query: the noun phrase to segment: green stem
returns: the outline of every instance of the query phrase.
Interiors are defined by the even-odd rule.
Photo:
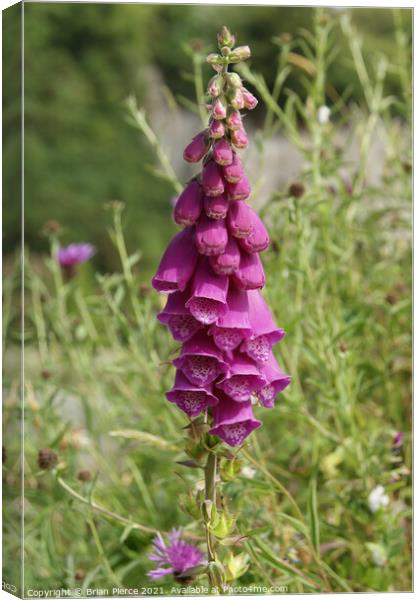
[[[205,499],[211,501],[213,506],[216,506],[216,486],[217,464],[217,457],[215,453],[209,452],[205,469]],[[214,537],[211,533],[209,523],[205,523],[208,560],[209,563],[215,563],[217,559],[214,547],[215,543]],[[213,573],[209,567],[208,573],[209,583],[211,587],[219,592],[220,591],[218,583],[213,574]]]
[[[156,534],[159,530],[142,525],[109,510],[88,499],[81,495],[68,485],[61,477],[57,477],[57,481],[60,486],[75,499],[87,505],[92,509],[106,516],[132,528],[147,533]]]

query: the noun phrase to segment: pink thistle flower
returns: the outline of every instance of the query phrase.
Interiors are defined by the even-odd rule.
[[[213,408],[214,416],[214,423],[209,433],[219,437],[230,446],[236,446],[241,445],[249,434],[255,429],[263,424],[254,418],[251,402],[236,402],[227,396],[221,396],[219,404]]]
[[[75,267],[79,264],[81,264],[89,260],[95,253],[95,247],[88,243],[73,243],[65,247],[59,248],[57,254],[57,260],[61,268],[65,271],[68,276],[73,276],[75,273]]]
[[[209,130],[210,136],[214,139],[218,139],[222,138],[225,134],[225,127],[222,121],[213,119],[211,122]]]
[[[208,133],[206,129],[197,134],[190,143],[185,149],[183,155],[185,161],[193,163],[199,162],[204,157],[208,150]]]
[[[152,553],[148,554],[148,558],[156,563],[157,568],[149,571],[147,575],[153,579],[158,579],[170,574],[181,580],[183,574],[187,574],[188,570],[192,569],[197,566],[205,564],[204,556],[200,550],[196,547],[183,541],[181,538],[180,530],[173,529],[169,535],[169,543],[167,545],[159,532],[153,541]]]
[[[227,228],[223,219],[212,219],[203,213],[196,227],[196,232],[195,239],[197,248],[199,253],[208,256],[223,254],[225,250],[228,240],[228,233]]]
[[[183,345],[180,356],[173,361],[173,365],[178,369],[180,369],[191,383],[201,388],[210,385],[219,375],[228,371],[228,365],[224,360],[222,352],[216,347],[211,338],[204,332],[200,331]]]
[[[241,256],[238,245],[234,238],[230,236],[228,240],[227,244],[223,253],[216,256],[210,256],[209,262],[214,272],[218,275],[230,275],[239,269]]]
[[[214,119],[218,120],[222,120],[226,118],[227,114],[227,106],[224,100],[221,100],[219,97],[214,103],[212,107],[212,115]]]
[[[233,145],[238,148],[247,148],[248,144],[248,138],[246,133],[243,127],[242,128],[235,130],[231,132],[231,140]]]
[[[260,258],[258,254],[249,254],[242,251],[239,269],[232,274],[232,279],[239,289],[244,290],[249,290],[261,288],[265,285],[265,277],[263,267]]]
[[[207,216],[212,219],[224,219],[228,213],[229,203],[225,195],[220,195],[222,196],[206,197],[204,199],[204,209]]]
[[[239,111],[232,111],[228,116],[226,121],[227,125],[230,130],[237,130],[242,128],[242,119]]]
[[[202,175],[202,183],[205,195],[210,196],[220,196],[224,191],[224,182],[222,176],[221,171],[219,167],[214,161],[210,160],[204,167]]]
[[[220,276],[213,273],[208,263],[208,259],[201,259],[198,266],[192,283],[190,299],[187,301],[186,306],[197,320],[205,325],[209,325],[216,322],[219,317],[226,311],[227,305],[227,295],[229,283],[229,278],[226,276]]]
[[[188,184],[179,197],[174,208],[174,219],[177,224],[187,226],[193,225],[198,220],[201,213],[203,204],[202,197],[202,191],[201,187],[197,181],[193,180]]]
[[[252,110],[257,106],[258,102],[256,98],[250,91],[243,87],[242,91],[244,103],[244,107],[249,110]]]
[[[242,177],[237,183],[226,183],[226,191],[230,200],[237,200],[237,201],[246,199],[250,196],[251,190],[250,182],[244,173]]]
[[[237,154],[238,153],[233,152],[233,159],[231,164],[223,167],[223,175],[225,180],[229,183],[237,183],[243,178],[244,174],[243,168],[240,159]]]
[[[155,289],[160,292],[166,292],[183,291],[186,287],[194,272],[198,258],[198,253],[196,249],[194,241],[195,227],[187,227],[176,235],[170,243],[165,252],[161,260],[157,271],[152,280],[152,284]]]
[[[213,157],[216,163],[223,166],[231,164],[233,160],[233,152],[231,146],[227,140],[223,138],[215,142],[213,146]]]
[[[173,389],[166,393],[167,398],[170,402],[174,403],[190,417],[194,417],[213,405],[214,406],[218,403],[218,399],[212,392],[210,386],[205,386],[199,387],[193,384],[185,377],[181,371],[177,371],[175,382]]]

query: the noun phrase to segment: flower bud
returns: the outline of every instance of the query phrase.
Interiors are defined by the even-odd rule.
[[[242,87],[242,81],[240,77],[237,73],[232,72],[226,74],[227,82],[230,87],[234,88],[238,88],[238,89]]]
[[[246,132],[243,127],[234,131],[232,131],[231,136],[231,140],[234,146],[238,148],[246,148],[248,145],[248,140]]]
[[[204,130],[195,136],[185,149],[183,155],[185,161],[193,163],[198,162],[204,157],[208,150],[208,141],[207,130]]]
[[[214,119],[211,122],[209,130],[210,137],[214,139],[218,139],[222,138],[225,134],[225,127],[222,121]]]
[[[212,107],[212,114],[214,119],[218,120],[225,119],[227,114],[227,106],[225,100],[220,98],[217,98]]]
[[[221,49],[224,45],[225,46],[229,48],[233,48],[235,44],[235,36],[230,33],[229,29],[225,26],[223,26],[220,31],[217,35],[218,44]]]
[[[237,110],[240,110],[244,108],[244,99],[243,95],[242,90],[241,88],[234,88],[234,89],[229,95],[229,102],[232,107]]]
[[[226,517],[226,516],[223,512],[219,518],[218,522],[215,526],[211,527],[212,531],[217,538],[222,539],[229,535],[234,525],[234,519],[230,517]]]
[[[243,178],[244,174],[243,168],[240,159],[236,153],[233,153],[233,159],[231,164],[223,167],[223,175],[225,180],[230,183],[237,183]]]
[[[227,214],[229,206],[229,202],[225,195],[222,195],[214,197],[204,197],[204,209],[207,216],[212,219],[224,219]]]
[[[208,573],[210,581],[218,588],[223,588],[225,584],[225,578],[224,569],[221,563],[217,561],[210,561],[208,564]]]
[[[232,51],[232,52],[229,57],[229,61],[232,63],[238,63],[242,61],[247,60],[251,55],[251,51],[249,47],[250,46],[241,46],[236,48]]]
[[[210,96],[214,97],[218,97],[221,93],[223,85],[223,80],[222,76],[218,75],[214,75],[210,80],[208,84],[207,91]]]
[[[209,262],[214,272],[218,275],[230,275],[238,269],[240,264],[240,250],[234,237],[230,236],[229,238],[223,254],[210,257]]]
[[[269,236],[267,231],[263,223],[257,215],[255,215],[253,231],[249,236],[240,240],[240,245],[244,251],[251,253],[260,252],[265,250],[269,245]]]
[[[226,189],[229,199],[238,201],[247,199],[250,196],[251,190],[250,182],[244,173],[243,176],[238,183],[226,183]]]
[[[206,62],[211,65],[213,66],[216,65],[222,65],[223,63],[223,59],[220,55],[215,53],[210,53],[206,58]]]
[[[238,288],[242,290],[249,290],[262,288],[265,283],[265,277],[263,267],[258,253],[250,254],[243,252],[241,256],[240,267],[232,276],[233,281]]]
[[[250,110],[254,109],[257,105],[258,101],[254,95],[249,91],[245,88],[243,86],[242,91],[242,92],[244,103],[244,105],[246,109]]]
[[[226,219],[228,228],[231,235],[237,238],[244,238],[249,236],[254,231],[254,219],[255,213],[247,203],[241,202],[232,202]]]
[[[199,253],[209,256],[217,255],[224,253],[228,240],[228,232],[224,220],[222,219],[217,220],[211,219],[204,214],[200,219],[196,227],[196,232],[195,239],[197,248]]]
[[[204,167],[202,177],[202,183],[205,195],[210,196],[220,196],[224,191],[224,182],[221,173],[220,169],[214,161],[210,160]]]
[[[227,140],[223,138],[214,143],[213,148],[213,158],[217,164],[224,166],[231,164],[233,160],[233,152],[231,146]]]
[[[288,191],[289,195],[295,198],[299,198],[303,196],[305,192],[305,188],[303,183],[299,182],[294,182],[290,184]]]
[[[177,224],[186,226],[193,225],[198,219],[202,210],[202,192],[201,187],[197,181],[193,179],[183,191],[180,195],[174,209],[174,219]]]
[[[227,125],[229,129],[233,131],[242,128],[242,121],[241,117],[240,112],[236,111],[231,111],[227,118]]]

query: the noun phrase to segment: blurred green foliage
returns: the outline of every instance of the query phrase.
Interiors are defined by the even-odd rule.
[[[194,42],[213,49],[215,31],[225,23],[237,34],[239,41],[250,44],[253,51],[252,67],[264,76],[269,86],[273,84],[275,48],[272,38],[286,32],[294,36],[301,27],[310,28],[313,15],[311,8],[256,7],[200,6],[39,3],[25,3],[25,227],[26,243],[37,252],[45,248],[45,240],[40,233],[45,222],[51,219],[59,221],[65,228],[65,241],[90,241],[100,249],[95,260],[97,268],[106,269],[115,267],[107,242],[106,222],[102,207],[104,202],[116,198],[127,203],[128,224],[126,234],[130,248],[142,247],[144,274],[148,276],[158,258],[161,247],[171,234],[168,202],[174,191],[168,183],[154,178],[146,166],[155,159],[145,140],[125,122],[123,101],[131,93],[136,94],[141,105],[147,98],[147,65],[153,65],[161,71],[164,81],[174,94],[191,97],[194,86],[185,74],[192,69],[185,45]],[[6,135],[5,158],[5,204],[8,219],[5,234],[5,251],[14,249],[20,237],[19,186],[16,147],[18,143],[18,97],[13,86],[6,85],[4,102]],[[394,53],[394,24],[391,9],[359,9],[351,11],[355,24],[365,33],[367,54],[373,65],[377,51],[390,56]],[[331,68],[328,79],[339,94],[351,85],[353,99],[359,99],[361,91],[347,60],[347,48],[341,36],[336,41],[338,56]],[[18,71],[15,59],[6,56],[5,82],[12,80]],[[288,86],[304,96],[298,74],[289,76]],[[410,38],[411,11],[405,10],[402,15],[403,25]],[[390,73],[386,84],[391,92],[398,92],[397,78]],[[14,34],[15,25],[9,21],[5,44]],[[261,107],[255,116],[260,120],[264,114]],[[339,11],[330,10],[332,16],[339,15]]]

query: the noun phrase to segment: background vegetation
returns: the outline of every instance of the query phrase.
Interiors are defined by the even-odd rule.
[[[278,322],[288,333],[277,354],[294,381],[264,420],[264,427],[250,438],[241,474],[224,485],[233,511],[241,511],[237,530],[249,538],[230,551],[249,555],[249,570],[240,578],[241,585],[287,585],[290,592],[411,590],[411,503],[411,342],[411,137],[410,12],[399,11],[314,12],[308,9],[122,6],[26,4],[26,202],[25,429],[25,587],[30,589],[147,586],[148,552],[154,531],[181,525],[199,543],[204,534],[185,512],[187,487],[200,485],[201,472],[176,464],[182,458],[184,417],[163,398],[174,374],[168,362],[176,349],[154,317],[163,301],[148,289],[147,281],[172,230],[169,201],[175,186],[147,141],[144,114],[131,105],[129,127],[122,101],[134,90],[143,106],[151,106],[149,64],[155,65],[167,89],[168,114],[175,124],[176,105],[200,92],[201,65],[195,65],[195,78],[183,77],[194,68],[184,46],[200,34],[203,46],[213,46],[216,29],[225,22],[253,49],[254,59],[242,74],[261,102],[254,120],[252,138],[258,152],[249,161],[255,190],[273,174],[267,166],[278,129],[303,157],[297,187],[273,189],[261,209],[272,239],[272,248],[263,255],[267,274],[266,293]],[[6,260],[4,315],[5,389],[4,428],[5,557],[18,555],[20,441],[14,426],[19,418],[19,353],[18,254]],[[59,243],[84,240],[96,243],[98,255],[70,281],[65,280],[54,258]],[[168,129],[174,147],[157,146],[158,153],[168,152],[175,162],[190,134]],[[58,466],[49,472],[38,468],[38,450],[50,446],[59,456]],[[11,223],[5,235],[10,253],[18,238],[17,207],[6,204]],[[389,504],[374,512],[367,498],[378,485],[383,485]],[[5,580],[18,584],[18,560],[6,566]],[[356,159],[349,162],[344,150],[353,142],[357,149]],[[326,104],[332,108],[330,120],[319,119],[319,109]],[[44,224],[51,218],[63,224],[60,233]],[[16,118],[10,104],[5,127]],[[393,442],[395,433],[404,432],[403,444]],[[13,199],[13,172],[6,170]],[[286,157],[277,152],[277,169]],[[176,168],[175,181],[185,175]],[[372,152],[377,141],[382,153]],[[380,177],[370,177],[377,166]]]

